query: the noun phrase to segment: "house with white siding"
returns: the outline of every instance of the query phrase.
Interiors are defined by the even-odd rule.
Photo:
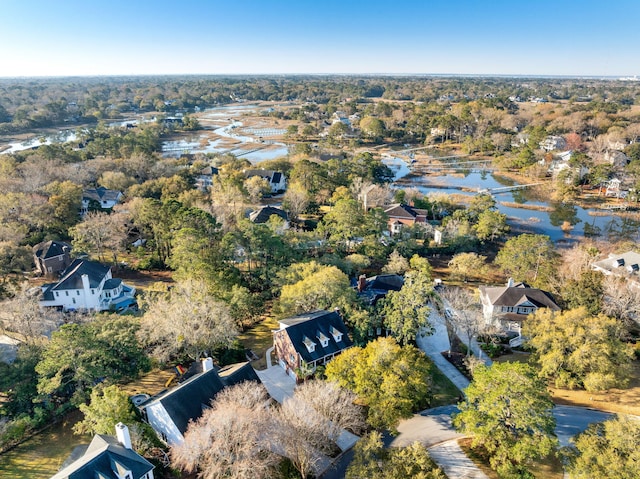
[[[101,311],[110,310],[121,311],[134,304],[135,288],[123,283],[121,279],[113,278],[110,267],[97,262],[81,259],[76,259],[62,273],[59,282],[42,285],[42,298],[38,303],[43,307],[53,307],[66,311],[84,310],[89,311]]]

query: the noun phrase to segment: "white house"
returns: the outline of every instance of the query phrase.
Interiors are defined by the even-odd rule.
[[[566,141],[563,137],[559,136],[548,136],[539,143],[540,148],[546,151],[560,150],[565,149],[567,145]]]
[[[104,210],[110,209],[119,203],[123,195],[120,191],[112,190],[102,187],[94,189],[88,189],[83,191],[82,200],[81,215],[85,215],[89,210],[91,202],[94,202],[94,204]]]
[[[549,293],[539,289],[531,288],[523,283],[515,283],[510,279],[506,286],[494,287],[480,286],[480,295],[485,321],[489,324],[497,320],[505,330],[519,332],[523,320],[530,314],[541,308],[548,308],[554,311],[561,310]]]
[[[119,422],[116,426],[116,437],[101,435],[96,435],[88,446],[82,451],[76,448],[67,462],[73,461],[67,464],[65,463],[60,471],[50,478],[53,479],[81,479],[85,478],[108,479],[154,479],[153,464],[148,461],[133,450],[128,427]],[[79,452],[83,454],[76,458]]]
[[[592,269],[600,272],[606,275],[612,275],[623,278],[626,278],[630,286],[640,287],[640,254],[632,251],[616,254],[611,254],[605,259],[592,263]]]
[[[257,169],[251,169],[249,170],[244,170],[243,172],[246,179],[248,179],[254,176],[258,176],[267,180],[271,188],[272,193],[284,192],[286,189],[286,180],[285,175],[281,172],[271,170]]]
[[[184,435],[191,422],[197,421],[218,393],[226,387],[246,381],[261,382],[253,368],[248,362],[228,366],[219,370],[214,367],[212,357],[201,360],[201,365],[196,365],[199,370],[196,374],[170,390],[166,390],[142,403],[138,407],[143,417],[155,431],[161,440],[170,445],[181,444],[184,440]]]
[[[42,307],[56,307],[66,311],[80,310],[101,311],[113,309],[118,312],[135,303],[135,288],[124,284],[121,279],[113,279],[110,267],[89,260],[75,259],[62,274],[59,282],[42,285],[43,296],[39,303]]]

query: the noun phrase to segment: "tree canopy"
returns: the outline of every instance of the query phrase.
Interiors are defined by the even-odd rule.
[[[618,320],[608,317],[603,314],[591,315],[584,307],[555,313],[543,307],[529,317],[524,325],[523,335],[529,338],[528,344],[535,349],[535,358],[541,377],[553,379],[557,387],[582,388],[591,391],[600,391],[626,384],[632,353],[629,346],[621,340],[624,331],[622,325]]]
[[[376,339],[363,348],[355,347],[348,349],[329,363],[326,368],[327,378],[356,393],[368,407],[368,421],[373,427],[394,429],[400,419],[410,417],[413,412],[427,406],[431,397],[431,363],[422,352],[411,345],[400,347],[392,337]]]
[[[473,381],[465,391],[466,400],[459,404],[460,413],[454,417],[453,422],[457,429],[472,436],[472,447],[481,447],[489,453],[491,466],[504,478],[525,477],[532,461],[549,455],[557,444],[554,431],[555,421],[551,411],[553,404],[544,382],[538,378],[534,369],[526,364],[518,363],[495,363],[490,367],[480,366],[474,370]]]

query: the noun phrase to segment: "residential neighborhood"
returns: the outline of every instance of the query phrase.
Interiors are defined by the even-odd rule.
[[[640,121],[637,83],[613,79],[340,76],[330,77],[168,77],[78,79],[73,85],[62,79],[23,81],[0,79],[0,477],[137,479],[242,477],[282,479],[516,477],[638,477],[635,456],[638,435],[640,380],[640,248]],[[73,134],[47,138],[57,128],[73,128]],[[612,475],[588,461],[602,457]]]

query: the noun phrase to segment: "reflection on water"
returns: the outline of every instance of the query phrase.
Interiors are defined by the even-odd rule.
[[[591,209],[587,210],[576,205],[551,202],[537,196],[533,188],[494,194],[498,210],[507,215],[509,224],[514,228],[548,235],[553,241],[579,238],[600,233],[612,239],[623,239],[640,240],[640,218],[633,215],[618,215],[601,210]],[[399,158],[383,160],[394,170],[397,189],[414,187],[424,194],[439,193],[475,195],[478,190],[498,188],[519,184],[513,180],[485,170],[470,170],[453,174],[433,175],[426,176],[418,174],[418,170],[411,171],[403,160]],[[518,208],[510,204],[526,205],[534,208],[538,207],[545,210]]]

